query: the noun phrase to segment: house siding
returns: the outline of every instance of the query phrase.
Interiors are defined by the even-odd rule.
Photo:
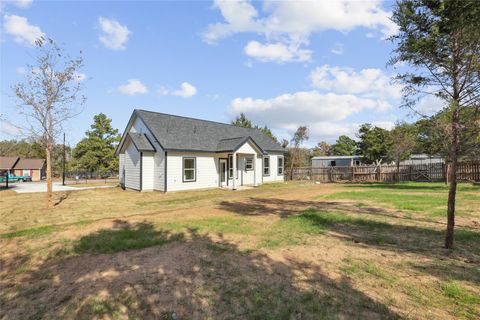
[[[121,185],[124,185],[125,183],[125,178],[124,174],[125,168],[125,154],[123,153],[124,154],[119,154],[119,181]]]
[[[140,190],[140,173],[141,161],[140,154],[132,143],[128,143],[128,145],[125,151],[125,187],[131,189]]]
[[[152,152],[143,152],[142,155],[142,191],[152,191],[154,188],[154,153]]]
[[[246,166],[246,159],[249,158],[254,158],[255,160],[255,155],[241,155],[240,158],[239,164],[241,171],[240,170],[241,179],[241,183],[244,185],[253,185],[254,183],[254,172],[253,170],[247,171],[245,170]],[[257,171],[260,175],[260,171],[257,166]]]
[[[153,167],[154,187],[153,185],[154,190],[162,191],[166,191],[165,188],[165,155],[164,151],[157,151],[154,156],[154,169]]]
[[[284,175],[279,175],[278,172],[278,157],[283,157],[283,154],[268,154],[267,156],[271,157],[270,158],[270,173],[268,176],[264,175],[263,178],[263,183],[272,182],[284,181]],[[263,172],[263,164],[262,166],[262,174]],[[284,167],[284,171],[285,173],[285,169]]]
[[[219,180],[218,165],[219,167],[218,155],[213,153],[192,153],[168,152],[167,157],[167,166],[168,170],[167,177],[167,191],[174,191],[195,189],[206,188],[213,188],[219,186]],[[183,182],[183,157],[196,157],[196,181],[192,182]]]
[[[228,153],[198,152],[176,152],[170,151],[166,153],[140,117],[135,117],[128,131],[145,134],[155,148],[156,152],[139,152],[131,141],[127,141],[119,156],[119,175],[120,181],[127,188],[138,190],[176,191],[219,187],[219,158],[228,158]],[[257,154],[257,145],[249,141],[236,150],[238,161],[236,186],[247,185],[253,185],[255,176],[258,184],[285,180],[283,175],[278,175],[277,168],[278,156],[284,156],[280,153],[270,154],[270,176],[263,176],[263,155]],[[183,157],[196,157],[196,181],[188,182],[183,181]],[[246,159],[253,156],[255,160],[256,176],[253,170],[249,171],[245,170]],[[232,187],[232,178],[228,183]]]
[[[156,151],[153,157],[153,170],[151,174],[153,181],[153,189],[160,191],[165,191],[165,153],[161,146],[147,127],[141,119],[137,117],[133,122],[132,127],[130,131],[140,133],[144,133],[148,138],[153,145]]]
[[[258,152],[254,146],[250,141],[247,141],[247,143],[245,143],[235,152],[240,153],[256,153]]]

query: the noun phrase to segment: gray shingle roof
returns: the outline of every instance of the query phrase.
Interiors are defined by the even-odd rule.
[[[240,143],[250,137],[264,152],[285,152],[285,149],[272,139],[257,129],[238,127],[233,125],[198,119],[184,117],[142,110],[135,110],[136,114],[142,119],[163,148],[166,150],[178,150],[201,151],[215,152],[232,150]]]
[[[138,151],[155,151],[154,147],[146,136],[145,134],[139,133],[129,132],[129,136],[134,144]]]

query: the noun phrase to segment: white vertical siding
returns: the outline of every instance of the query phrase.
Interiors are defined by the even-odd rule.
[[[259,154],[261,155],[257,155],[256,160],[256,177],[257,183],[258,185],[262,184],[263,169],[262,168],[263,155]]]
[[[119,180],[120,184],[124,184],[125,182],[124,170],[125,168],[125,154],[123,153],[121,154],[119,154]]]
[[[242,146],[235,151],[238,153],[245,153],[249,154],[253,153],[257,153],[256,147],[249,141],[248,141],[242,145]]]
[[[284,179],[284,175],[279,175],[278,172],[278,157],[282,157],[284,155],[280,154],[267,154],[270,158],[270,175],[268,176],[263,176],[263,181],[264,183],[268,182],[283,181]]]
[[[218,168],[219,164],[218,159],[218,155],[213,153],[190,153],[168,152],[167,155],[167,191],[173,191],[206,188],[219,187],[219,179]],[[196,157],[196,182],[183,182],[183,157]]]
[[[165,191],[165,153],[161,149],[157,149],[157,151],[154,156],[154,169],[153,173],[154,181],[154,189],[160,191]]]
[[[142,174],[140,172],[140,154],[133,144],[128,142],[124,154],[119,154],[119,167],[120,181],[124,181],[125,187],[138,190],[142,181],[142,190],[149,190],[172,191],[219,187],[219,158],[227,158],[228,154],[167,152],[167,159],[164,151],[140,118],[136,118],[129,131],[145,133],[156,149],[156,153],[143,153]],[[253,156],[256,160],[256,173],[257,184],[284,180],[283,175],[278,175],[277,158],[280,154],[270,154],[270,176],[263,176],[263,156],[255,155],[258,151],[253,143],[247,142],[237,150],[238,163],[237,168],[238,176],[236,186],[254,184],[254,171],[245,171],[245,158]],[[196,157],[196,182],[183,182],[183,157]],[[167,176],[165,180],[165,165],[167,169]],[[228,185],[232,185],[231,179]]]
[[[128,145],[125,151],[125,187],[137,190],[140,190],[140,154],[132,143],[128,142],[127,141]]]
[[[146,134],[150,141],[154,146],[156,151],[154,155],[153,162],[153,170],[152,174],[153,180],[153,189],[160,191],[165,191],[165,152],[155,138],[141,119],[137,117],[134,121],[131,128],[131,132],[138,132]]]
[[[246,160],[247,158],[251,158],[255,159],[255,155],[241,155],[240,158],[240,165],[242,180],[243,185],[253,185],[254,181],[254,171],[252,170],[247,171],[245,170]],[[258,171],[258,166],[257,169]]]
[[[146,191],[153,190],[154,188],[154,153],[152,152],[143,152],[142,155],[142,191]]]

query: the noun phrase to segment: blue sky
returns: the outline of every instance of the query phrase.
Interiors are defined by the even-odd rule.
[[[30,44],[36,35],[42,34],[57,40],[72,56],[82,49],[85,63],[80,78],[87,101],[81,114],[69,122],[65,129],[70,144],[78,143],[91,123],[94,115],[102,112],[113,119],[113,125],[122,132],[134,108],[138,108],[229,123],[238,112],[244,112],[257,123],[270,126],[279,137],[289,139],[296,126],[304,124],[310,126],[311,138],[308,144],[313,145],[322,140],[332,142],[341,134],[354,135],[359,123],[370,122],[389,128],[397,120],[406,119],[407,111],[399,108],[401,87],[390,82],[394,69],[386,65],[393,47],[385,38],[397,31],[389,19],[392,2],[366,1],[255,2],[241,1],[192,2],[36,1],[3,1],[1,8],[1,109],[2,117],[0,139],[20,137],[21,133],[15,126],[23,122],[10,87],[24,78],[23,69],[31,61],[36,49]]]

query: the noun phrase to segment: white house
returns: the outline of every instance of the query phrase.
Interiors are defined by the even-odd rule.
[[[284,180],[284,157],[285,149],[272,139],[257,129],[244,128],[222,123],[141,110],[134,110],[115,153],[119,156],[119,170],[120,182],[123,187],[140,191],[172,191],[220,187],[234,189],[240,186],[254,186],[264,183]]]

